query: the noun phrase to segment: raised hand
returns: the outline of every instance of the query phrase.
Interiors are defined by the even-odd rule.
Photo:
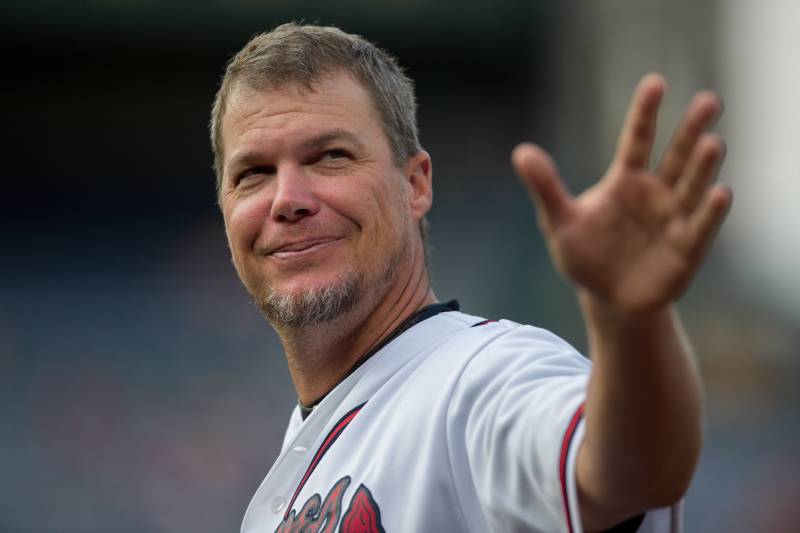
[[[724,156],[724,145],[719,137],[705,131],[721,112],[721,105],[715,93],[704,91],[694,96],[656,171],[650,170],[650,159],[656,127],[658,109],[665,90],[665,82],[659,75],[651,74],[644,77],[636,88],[619,140],[615,156],[604,178],[576,198],[567,191],[552,160],[544,150],[532,144],[521,144],[514,149],[511,161],[537,207],[538,220],[557,268],[570,280],[616,310],[627,312],[649,311],[662,307],[677,299],[687,287],[700,265],[731,204],[732,196],[729,188],[713,184],[717,170]]]

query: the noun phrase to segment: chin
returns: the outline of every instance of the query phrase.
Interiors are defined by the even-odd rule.
[[[306,284],[297,287],[272,290],[265,296],[257,300],[259,307],[268,320],[276,326],[297,328],[308,327],[328,322],[345,315],[354,309],[364,296],[365,286],[363,277],[354,272],[325,283]]]

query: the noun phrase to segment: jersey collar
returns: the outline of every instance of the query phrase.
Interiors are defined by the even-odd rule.
[[[376,353],[400,335],[415,325],[442,312],[453,311],[460,311],[460,305],[457,300],[453,299],[445,303],[436,303],[424,307],[408,318],[399,325],[382,341],[358,360],[341,379],[340,382],[347,378],[364,363],[368,360]],[[298,400],[298,404],[303,421],[312,413],[314,409],[325,397],[325,394],[308,406],[305,405]]]

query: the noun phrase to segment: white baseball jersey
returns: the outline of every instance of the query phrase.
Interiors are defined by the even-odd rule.
[[[451,310],[426,319],[400,334],[339,383],[304,421],[298,407],[292,414],[280,455],[250,503],[242,524],[242,533],[293,532],[430,532],[582,532],[575,479],[575,461],[583,433],[582,410],[591,363],[564,341],[544,330],[507,321],[493,322]],[[639,527],[628,531],[669,532],[680,531],[679,508],[649,512]]]

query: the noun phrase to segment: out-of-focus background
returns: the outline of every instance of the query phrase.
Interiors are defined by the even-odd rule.
[[[727,112],[717,128],[728,139],[728,160],[720,178],[735,189],[735,207],[703,271],[680,305],[696,346],[707,388],[707,440],[700,466],[686,503],[686,531],[796,531],[800,522],[800,423],[797,415],[800,366],[800,176],[796,159],[800,138],[800,4],[790,1],[666,1],[551,2],[524,0],[482,2],[237,0],[164,3],[150,0],[68,2],[33,0],[0,6],[3,130],[0,289],[0,531],[17,533],[236,532],[246,504],[278,452],[283,428],[295,400],[278,340],[249,301],[231,267],[215,199],[206,127],[210,105],[225,62],[254,33],[292,19],[336,25],[367,37],[396,54],[417,82],[423,144],[434,157],[436,195],[431,220],[435,290],[441,299],[458,298],[467,312],[545,326],[584,349],[581,321],[570,289],[555,275],[535,226],[534,213],[508,162],[510,150],[521,139],[535,140],[553,152],[573,191],[582,190],[605,171],[632,87],[644,72],[655,70],[668,76],[669,89],[662,115],[661,146],[694,90],[710,87],[725,96]]]

